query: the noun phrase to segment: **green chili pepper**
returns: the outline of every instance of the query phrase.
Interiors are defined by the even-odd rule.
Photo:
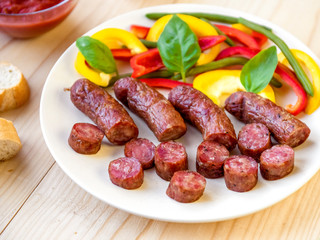
[[[287,45],[283,40],[273,33],[257,24],[242,18],[239,18],[239,23],[240,23],[251,29],[255,31],[263,34],[266,36],[278,46],[285,56],[295,72],[301,84],[305,90],[308,94],[308,95],[313,96],[313,87],[308,77],[304,71],[300,64],[292,53]]]
[[[205,64],[191,68],[187,73],[186,76],[191,76],[205,72],[217,69],[228,66],[235,65],[244,65],[248,60],[247,58],[237,57],[228,57],[230,58],[226,58],[216,61],[215,61]],[[170,79],[177,80],[178,80],[182,78],[180,74],[176,74]]]

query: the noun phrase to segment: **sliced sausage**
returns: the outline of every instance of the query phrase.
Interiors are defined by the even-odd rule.
[[[161,94],[157,90],[138,80],[133,78],[124,78],[117,81],[114,86],[115,95],[122,103],[126,105],[146,122],[159,141],[165,141],[177,139],[186,133],[186,126],[181,116],[174,108],[170,102]]]
[[[73,125],[71,132],[68,139],[68,142],[72,149],[78,153],[83,154],[93,154],[97,153],[100,149],[102,140],[103,140],[104,134],[98,127],[92,124],[88,123],[77,123]]]
[[[250,190],[256,185],[258,178],[258,163],[252,158],[248,156],[242,155],[235,155],[230,157],[225,161],[224,166],[224,177],[227,188],[233,191],[240,192],[245,192]]]
[[[286,144],[292,147],[296,147],[306,141],[310,133],[310,130],[307,125],[289,113],[283,108],[277,105],[268,99],[262,97],[254,93],[248,92],[235,92],[226,99],[225,104],[225,109],[234,116],[241,121],[245,123],[255,123],[253,122],[261,123],[267,126],[267,127],[277,141],[282,144]]]
[[[155,153],[155,163],[156,173],[162,178],[167,181],[168,181],[172,178],[173,174],[177,171],[183,170],[187,170],[188,168],[187,154],[185,148],[181,143],[172,141],[167,141],[169,142],[163,142],[159,144],[156,148]]]
[[[110,179],[112,183],[123,188],[128,189],[134,189],[139,188],[142,184],[144,179],[144,175],[142,167],[140,163],[137,159],[133,158],[124,157],[111,161],[109,164],[108,170]]]
[[[230,120],[222,109],[218,106],[209,98],[201,92],[191,87],[187,86],[181,86],[181,85],[174,88],[170,91],[168,99],[173,105],[181,114],[183,118],[190,122],[199,129],[203,136],[203,140],[213,140],[222,144],[226,146],[230,150],[236,147],[237,140],[234,128]]]
[[[272,147],[272,148],[265,151],[261,154],[260,161],[260,170],[261,174],[265,179],[270,180],[276,180],[284,177],[290,173],[291,173],[294,167],[294,151],[290,146],[286,145],[276,145]]]
[[[179,202],[184,203],[189,203],[193,202],[197,200],[202,196],[205,189],[206,183],[206,181],[204,177],[198,173],[193,171],[187,171],[189,170],[185,171],[178,171],[174,173],[173,177],[172,177],[168,187],[166,193],[169,197]]]
[[[151,168],[154,166],[154,162],[155,146],[152,142],[147,139],[143,138],[136,138],[138,139],[133,139],[128,142],[125,144],[124,153],[126,157],[132,157],[138,159],[141,164],[143,169],[146,169]]]
[[[250,123],[252,124],[247,124],[241,128],[241,129],[238,135],[238,147],[240,151],[243,155],[251,156],[253,158],[257,161],[259,161],[259,158],[262,152],[267,149],[272,147],[271,138],[270,133],[268,129],[264,124],[258,123]]]
[[[225,159],[229,158],[229,152],[225,146],[221,144],[214,141],[209,140],[205,140],[207,141],[204,141],[199,145],[197,149],[196,166],[197,172],[207,178],[215,178],[222,177],[224,173],[223,167]]]
[[[136,125],[132,119],[123,106],[104,90],[95,84],[90,81],[86,79],[78,79],[72,86],[70,90],[71,92],[70,96],[73,103],[77,108],[88,116],[92,121],[96,123],[98,127],[102,130],[108,139],[112,143],[121,145],[133,138],[136,138],[138,135],[138,129]]]

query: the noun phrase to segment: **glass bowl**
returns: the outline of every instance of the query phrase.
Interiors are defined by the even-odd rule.
[[[41,10],[33,12],[27,13],[0,13],[0,30],[4,32],[13,37],[20,38],[26,38],[35,37],[46,32],[50,30],[56,26],[66,18],[74,8],[78,1],[79,0],[65,0],[51,7]]]

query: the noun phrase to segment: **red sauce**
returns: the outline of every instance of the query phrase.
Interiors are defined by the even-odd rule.
[[[0,30],[1,30],[14,37],[23,38],[35,37],[53,28],[57,25],[64,19],[65,19],[75,6],[78,0],[70,0],[53,8],[49,8],[60,3],[65,1],[63,0],[0,0]],[[48,10],[42,11],[44,9]]]
[[[29,13],[38,11],[49,8],[63,1],[64,0],[1,0],[0,3],[0,13],[7,14],[14,14]]]

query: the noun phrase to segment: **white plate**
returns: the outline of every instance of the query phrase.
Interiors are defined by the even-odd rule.
[[[203,197],[196,202],[188,204],[178,203],[165,194],[168,183],[157,176],[154,169],[146,170],[143,186],[136,190],[126,190],[112,184],[108,175],[107,168],[110,161],[124,155],[122,146],[111,146],[105,138],[101,150],[95,155],[87,156],[75,153],[68,145],[67,140],[73,124],[77,122],[91,122],[89,118],[74,107],[69,98],[69,93],[63,89],[71,86],[75,80],[81,77],[73,67],[77,52],[77,47],[73,43],[58,60],[51,71],[46,81],[41,97],[40,112],[41,128],[47,145],[54,158],[60,166],[71,179],[88,192],[105,202],[115,207],[134,214],[154,219],[176,222],[204,222],[224,220],[234,218],[253,213],[270,206],[285,198],[294,192],[307,182],[317,171],[320,167],[318,157],[320,153],[320,130],[316,125],[319,118],[319,111],[310,116],[303,116],[302,119],[312,130],[307,142],[295,149],[296,155],[294,171],[288,176],[280,180],[274,181],[264,181],[260,174],[257,186],[251,191],[244,193],[239,193],[228,190],[225,185],[223,178],[217,179],[207,179],[207,185]],[[297,48],[309,53],[319,63],[315,55],[303,44],[290,34],[271,23],[244,13],[228,9],[207,5],[180,4],[164,5],[137,10],[117,17],[104,23],[89,31],[86,35],[90,35],[104,28],[113,27],[128,29],[130,24],[137,24],[151,26],[153,22],[144,17],[145,13],[162,11],[187,12],[207,12],[224,14],[232,16],[241,16],[261,24],[271,27],[273,31],[283,38],[291,48]],[[195,170],[196,147],[202,142],[201,134],[194,128],[188,124],[188,130],[186,135],[179,139],[186,147],[189,158],[189,169]],[[144,122],[129,111],[140,130],[139,137],[145,137],[157,144],[159,143]],[[237,133],[243,124],[232,118]]]

